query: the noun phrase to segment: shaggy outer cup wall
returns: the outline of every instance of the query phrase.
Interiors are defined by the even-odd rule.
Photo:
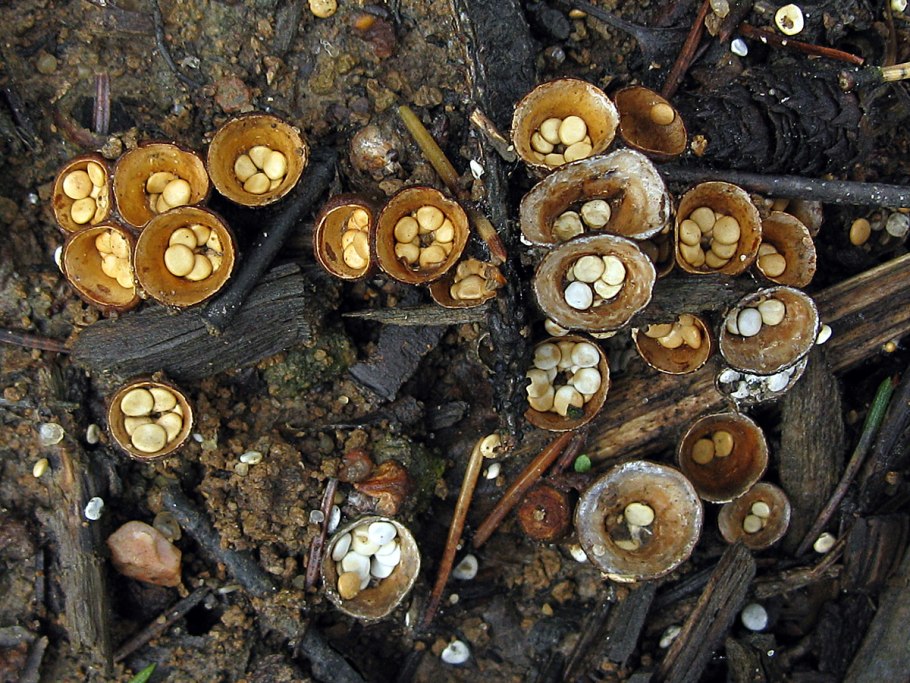
[[[555,412],[545,411],[538,411],[529,407],[524,414],[526,419],[534,426],[543,429],[556,432],[571,431],[591,421],[603,407],[609,388],[610,383],[609,366],[607,358],[599,344],[588,338],[572,335],[566,335],[561,337],[547,339],[537,344],[552,343],[557,344],[563,342],[588,343],[593,345],[597,350],[600,358],[597,367],[601,376],[600,388],[584,406],[584,414],[576,418],[564,417]]]
[[[107,312],[124,312],[137,306],[141,300],[136,286],[124,289],[115,279],[104,274],[101,267],[101,256],[94,243],[97,237],[108,230],[113,230],[121,234],[130,246],[130,267],[135,268],[131,258],[134,252],[135,238],[130,231],[115,223],[105,223],[100,225],[83,229],[70,235],[65,242],[61,256],[61,261],[65,277],[84,301]]]
[[[720,413],[701,418],[692,425],[679,444],[677,451],[677,460],[681,470],[693,485],[701,498],[709,502],[724,503],[739,497],[751,488],[765,472],[768,461],[768,448],[762,431],[755,422],[743,415],[736,413]],[[697,464],[692,458],[692,446],[702,437],[710,439],[712,434],[722,429],[732,435],[734,443],[732,452],[726,457],[715,457],[706,464]]]
[[[558,244],[559,240],[553,235],[553,223],[561,214],[575,206],[594,199],[606,199],[611,205],[611,217],[605,227],[587,234],[612,234],[634,239],[644,239],[657,235],[670,220],[671,210],[669,197],[665,185],[656,168],[644,155],[631,150],[618,150],[607,155],[587,158],[564,165],[536,184],[523,198],[520,205],[520,224],[523,236],[532,244],[547,246]]]
[[[373,256],[382,271],[398,281],[408,284],[427,284],[440,278],[458,262],[466,245],[470,230],[467,215],[458,203],[450,199],[434,188],[423,186],[411,186],[403,189],[391,197],[378,216]],[[438,267],[423,269],[414,269],[400,260],[395,253],[396,240],[394,234],[395,227],[399,219],[426,205],[436,206],[454,225],[454,236],[452,249],[444,261]]]
[[[160,459],[172,454],[185,444],[193,428],[194,418],[193,409],[182,390],[170,382],[145,378],[140,378],[132,381],[118,390],[111,399],[108,407],[107,416],[109,432],[118,446],[132,458],[142,461],[152,461]],[[126,431],[124,424],[125,416],[120,406],[123,398],[129,391],[139,388],[151,389],[155,387],[161,387],[173,393],[182,412],[183,425],[178,435],[161,450],[151,454],[138,451],[132,444],[130,436]]]
[[[755,260],[762,237],[761,222],[759,212],[746,192],[737,186],[722,182],[706,182],[693,187],[680,200],[676,215],[676,262],[684,271],[695,274],[715,274],[738,275],[746,271]],[[732,216],[739,223],[741,232],[736,252],[722,268],[714,269],[704,265],[696,267],[689,263],[680,253],[679,226],[697,207],[706,206],[719,213]]]
[[[451,294],[451,288],[454,284],[458,266],[449,270],[438,280],[429,285],[430,297],[442,307],[452,309],[477,307],[494,298],[497,294],[499,288],[503,286],[506,282],[499,269],[490,263],[486,263],[487,273],[485,278],[488,282],[492,280],[495,284],[494,288],[485,290],[478,299],[456,299]]]
[[[808,228],[800,221],[789,213],[775,211],[762,221],[762,241],[772,244],[785,259],[787,264],[783,273],[774,277],[769,276],[762,269],[758,259],[754,266],[765,278],[777,284],[798,288],[804,287],[810,283],[816,271],[816,249]]]
[[[806,356],[814,345],[820,328],[818,311],[812,299],[799,290],[781,286],[762,289],[741,299],[725,316],[724,320],[735,311],[754,305],[764,299],[774,298],[783,302],[786,310],[784,319],[776,326],[763,325],[756,336],[746,337],[730,333],[721,322],[718,344],[719,351],[728,364],[734,369],[760,375],[774,374],[791,366]]]
[[[731,544],[741,540],[749,549],[762,550],[771,546],[782,538],[788,529],[791,515],[791,505],[786,495],[780,488],[768,483],[760,482],[742,496],[722,506],[718,518],[718,525],[724,539]],[[766,525],[760,530],[754,533],[747,533],[743,528],[743,522],[746,516],[750,514],[752,505],[760,501],[770,504],[771,512]]]
[[[85,154],[72,159],[65,164],[57,174],[52,192],[52,206],[55,218],[60,228],[65,232],[70,233],[105,222],[112,216],[113,194],[112,190],[110,164],[103,157],[97,154]],[[105,195],[105,205],[102,212],[85,224],[76,223],[72,218],[71,211],[74,201],[63,192],[63,181],[69,173],[79,170],[86,170],[90,161],[100,165],[105,175],[105,186],[103,191]],[[101,202],[96,201],[96,205]]]
[[[619,135],[626,144],[635,149],[658,161],[667,161],[680,155],[686,150],[687,138],[686,128],[680,116],[668,101],[652,90],[641,86],[630,86],[621,89],[614,94],[614,100],[619,113]],[[663,125],[653,122],[651,115],[652,108],[657,105],[663,105],[673,109],[675,116],[671,123]]]
[[[210,193],[209,177],[199,154],[170,143],[151,142],[141,144],[136,148],[125,153],[118,161],[114,169],[113,190],[118,212],[124,221],[138,229],[142,228],[157,214],[149,207],[149,197],[146,191],[146,183],[152,174],[158,172],[169,172],[187,181],[191,189],[190,199],[186,205],[196,205],[206,201]]]
[[[592,144],[591,156],[599,154],[607,149],[613,141],[620,118],[613,103],[600,89],[585,81],[571,78],[564,78],[540,84],[524,97],[518,104],[513,115],[511,136],[514,149],[521,159],[539,174],[545,174],[555,168],[537,160],[530,142],[532,135],[546,119],[554,117],[563,119],[571,115],[577,115],[585,121]]]
[[[673,375],[687,374],[696,371],[706,363],[713,351],[714,343],[709,329],[705,322],[697,316],[693,316],[695,325],[701,334],[702,344],[697,350],[683,344],[674,349],[665,347],[659,343],[658,339],[646,336],[644,329],[634,329],[632,335],[637,351],[647,365],[660,372]]]
[[[298,129],[271,114],[251,113],[232,119],[218,129],[208,149],[207,164],[212,181],[220,194],[240,205],[252,207],[264,206],[280,200],[297,184],[309,160],[309,146]],[[238,157],[260,144],[283,153],[287,160],[287,172],[279,186],[262,194],[254,194],[246,191],[234,171],[234,165]]]
[[[398,606],[411,590],[420,570],[421,561],[419,549],[410,531],[396,520],[379,516],[371,516],[352,521],[338,529],[326,545],[322,563],[323,588],[327,597],[340,611],[359,620],[374,621],[386,617]],[[344,535],[363,525],[367,525],[379,521],[389,522],[395,526],[401,550],[401,559],[390,576],[359,592],[357,596],[348,600],[342,599],[337,590],[338,575],[332,555],[336,542]]]
[[[324,205],[316,219],[313,240],[314,252],[320,265],[333,276],[346,280],[357,280],[365,277],[373,272],[375,263],[372,247],[369,262],[363,269],[356,270],[347,265],[343,259],[342,236],[348,219],[355,210],[361,209],[369,215],[369,225],[368,236],[371,244],[375,239],[375,225],[376,213],[372,203],[361,197],[349,194],[334,196]]]
[[[216,294],[229,280],[235,264],[236,244],[233,234],[220,217],[210,211],[194,207],[178,207],[156,217],[149,223],[139,236],[134,254],[135,272],[141,286],[149,296],[163,304],[181,308],[199,304]],[[200,223],[218,234],[222,250],[222,261],[220,267],[207,278],[194,282],[170,273],[164,263],[164,254],[168,247],[170,237],[175,230]]]
[[[540,262],[533,280],[533,287],[539,306],[545,315],[564,328],[592,332],[606,332],[619,329],[650,302],[656,275],[655,267],[634,242],[617,236],[602,234],[577,237],[549,251]],[[620,259],[626,268],[625,284],[616,296],[600,305],[584,310],[573,309],[565,300],[566,274],[570,266],[584,255],[613,255]]]
[[[691,483],[678,471],[668,466],[645,461],[632,461],[613,467],[581,494],[575,513],[575,526],[580,545],[593,565],[608,575],[612,580],[626,582],[655,579],[667,574],[688,559],[699,539],[703,523],[703,507]],[[624,550],[615,543],[608,530],[617,518],[622,516],[627,505],[638,502],[649,506],[654,510],[653,536],[636,551]]]

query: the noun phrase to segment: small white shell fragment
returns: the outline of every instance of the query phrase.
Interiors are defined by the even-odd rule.
[[[240,456],[240,461],[244,463],[252,465],[257,464],[261,462],[263,458],[263,454],[258,451],[247,451]]]
[[[730,49],[732,53],[738,56],[743,57],[748,56],[748,47],[746,43],[743,39],[738,37],[734,39],[731,43]]]
[[[659,647],[663,649],[668,649],[681,632],[682,628],[679,624],[674,624],[667,627],[663,633],[659,642]]]
[[[836,539],[834,535],[828,532],[823,532],[816,540],[813,545],[813,550],[820,554],[824,554],[830,551],[836,543]]]
[[[85,518],[91,521],[96,521],[100,518],[104,506],[104,502],[102,498],[96,496],[90,499],[85,506],[84,513]]]
[[[579,563],[584,563],[588,561],[587,556],[581,546],[577,544],[571,544],[568,549],[570,554],[575,561]]]
[[[341,518],[341,511],[339,505],[333,505],[331,510],[327,527],[327,533],[331,534],[336,530],[340,522]]]
[[[819,332],[815,343],[819,345],[823,344],[829,340],[832,334],[832,329],[828,324],[823,324]]]
[[[463,641],[457,640],[452,640],[442,652],[440,656],[441,660],[446,664],[455,665],[463,664],[469,660],[471,655],[469,647]]]
[[[352,538],[351,533],[345,533],[338,539],[333,547],[332,554],[331,556],[333,561],[339,562],[345,557],[350,549]]]
[[[63,246],[58,246],[54,251],[53,257],[54,261],[58,268],[58,269],[62,271],[62,252]]]
[[[391,575],[395,568],[395,567],[381,562],[379,556],[375,556],[371,559],[370,568],[370,573],[372,577],[379,579],[384,579]]]
[[[791,36],[800,33],[804,27],[804,18],[801,10],[796,4],[789,4],[779,8],[775,15],[775,23],[779,30],[786,35]]]
[[[391,552],[382,555],[376,554],[374,559],[379,562],[388,566],[394,567],[399,564],[401,556],[401,548],[397,543],[395,547]]]
[[[757,603],[749,603],[743,609],[740,616],[741,621],[746,628],[752,631],[762,631],[768,626],[768,616],[767,612],[763,606]]]
[[[585,283],[576,281],[569,284],[566,288],[564,294],[565,300],[568,305],[577,310],[586,310],[591,307],[593,300],[593,293],[590,286]]]
[[[457,579],[466,581],[474,579],[477,573],[479,564],[477,558],[472,554],[468,554],[452,569],[452,576]]]
[[[744,308],[738,314],[736,320],[736,324],[739,334],[744,337],[751,337],[757,335],[761,329],[762,323],[762,317],[758,310],[753,308]]]
[[[501,471],[501,465],[498,463],[494,463],[484,470],[483,474],[485,478],[491,480],[495,480],[499,475]]]
[[[46,423],[42,423],[39,428],[39,441],[42,446],[48,446],[58,444],[64,437],[65,433],[61,425],[53,422],[48,422]]]
[[[381,521],[370,523],[368,530],[368,537],[369,541],[379,546],[377,550],[391,541],[397,536],[397,530],[395,526],[389,522]]]
[[[355,551],[350,551],[341,559],[341,565],[344,572],[355,572],[362,578],[369,578],[370,566],[370,560],[368,556],[365,556]]]
[[[480,163],[473,159],[469,160],[469,166],[473,177],[479,181],[485,172],[484,168]]]

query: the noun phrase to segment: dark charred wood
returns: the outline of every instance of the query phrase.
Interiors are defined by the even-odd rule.
[[[562,681],[573,682],[580,678],[587,671],[591,670],[596,666],[595,659],[599,649],[597,645],[606,627],[609,616],[615,604],[615,598],[611,591],[606,598],[589,613],[580,630],[580,637],[568,659]]]
[[[721,276],[710,276],[689,277],[672,275],[658,279],[655,283],[650,304],[641,312],[634,317],[631,325],[639,327],[649,324],[673,320],[682,313],[723,311],[745,295],[758,289],[758,285],[750,278],[733,278]]]
[[[844,550],[844,584],[846,588],[873,591],[881,588],[886,580],[893,574],[907,549],[910,538],[910,519],[907,515],[897,514],[893,515],[857,518],[849,532]]]
[[[425,354],[435,347],[445,330],[445,326],[419,327],[386,326],[382,328],[377,346],[366,361],[360,362],[351,367],[349,371],[354,378],[386,400],[393,400],[401,387],[414,373]]]
[[[696,605],[684,624],[680,633],[667,652],[656,677],[656,681],[687,683],[699,681],[714,651],[719,647],[744,603],[756,570],[756,564],[749,550],[738,542],[724,552]]]
[[[604,642],[606,655],[609,660],[624,665],[632,655],[636,648],[656,593],[656,582],[644,582],[630,592],[626,599],[619,601],[612,611],[608,620],[606,637]]]
[[[156,618],[139,632],[120,646],[114,656],[114,662],[120,662],[131,654],[162,634],[197,605],[209,594],[210,590],[206,585],[198,588]]]
[[[781,484],[792,505],[791,521],[783,547],[790,552],[795,550],[838,483],[838,475],[843,469],[846,445],[839,386],[828,366],[824,349],[817,346],[810,354],[809,361],[802,378],[786,395],[781,404],[781,443],[779,451],[779,473]]]
[[[812,636],[812,650],[818,662],[818,667],[821,672],[831,674],[842,680],[850,662],[860,646],[863,634],[869,626],[874,614],[874,608],[866,595],[851,593],[836,601],[831,601],[822,606],[816,627]]]

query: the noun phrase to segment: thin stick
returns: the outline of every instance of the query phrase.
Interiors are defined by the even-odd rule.
[[[474,446],[466,469],[464,478],[449,531],[443,556],[440,561],[437,577],[427,606],[420,624],[420,629],[427,629],[432,622],[438,610],[444,589],[452,570],[456,553],[463,533],[465,520],[476,486],[484,457],[480,448],[481,438]]]
[[[95,96],[93,106],[93,132],[98,135],[104,136],[108,134],[110,121],[111,105],[110,78],[108,72],[103,72],[95,75]]]
[[[484,136],[493,148],[502,159],[508,163],[514,163],[518,158],[517,154],[511,146],[510,142],[499,132],[495,125],[483,111],[476,107],[472,112],[469,118],[470,123],[480,134]]]
[[[754,27],[747,23],[739,24],[738,30],[744,37],[805,54],[820,56],[860,66],[866,61],[861,57],[847,52],[832,48],[790,39],[764,29]]]
[[[15,345],[27,348],[60,353],[68,353],[71,351],[61,342],[53,339],[7,329],[0,329],[0,343]]]
[[[38,683],[40,679],[40,670],[47,647],[49,643],[49,639],[45,636],[41,636],[33,644],[30,650],[25,666],[21,671],[18,679],[19,683]]]
[[[730,170],[662,165],[659,170],[666,181],[681,185],[692,185],[711,180],[722,180],[740,186],[749,191],[780,198],[798,198],[836,204],[849,205],[900,207],[910,207],[910,187],[873,183],[833,180],[824,180],[788,175],[768,175]]]
[[[544,471],[554,462],[567,446],[572,439],[578,436],[572,432],[565,432],[551,442],[525,469],[512,484],[478,528],[473,537],[473,547],[478,548],[486,542],[505,517],[534,483],[539,479]]]
[[[114,655],[114,662],[120,662],[153,639],[158,637],[184,616],[194,607],[200,603],[210,590],[208,586],[201,586],[154,619],[144,628],[118,648]]]
[[[307,591],[313,589],[319,576],[319,570],[323,557],[323,552],[330,522],[332,508],[338,484],[338,479],[330,478],[326,486],[321,505],[321,510],[323,518],[319,533],[311,543],[305,579],[305,587]]]
[[[506,260],[506,252],[497,232],[489,219],[469,203],[467,193],[460,187],[458,173],[430,133],[412,110],[405,105],[400,105],[399,114],[404,124],[425,156],[446,186],[466,207],[470,220],[488,247],[495,265],[499,265]]]
[[[672,99],[683,77],[691,64],[704,31],[704,22],[710,7],[710,0],[703,0],[691,29],[681,50],[661,90],[661,95],[666,99]]]
[[[549,473],[547,477],[557,477],[567,468],[573,464],[576,458],[582,450],[587,438],[588,428],[586,425],[575,432],[575,436],[555,463]]]
[[[861,467],[877,433],[883,419],[895,385],[891,378],[887,378],[880,385],[867,414],[859,441],[837,486],[828,501],[803,539],[796,551],[797,556],[806,552],[833,515]]]

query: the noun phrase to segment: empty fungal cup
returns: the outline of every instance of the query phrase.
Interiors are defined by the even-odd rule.
[[[237,117],[222,125],[214,135],[207,154],[207,167],[213,183],[219,192],[228,199],[243,206],[256,207],[268,205],[284,197],[297,184],[309,160],[309,146],[298,129],[273,115],[260,113],[249,113]]]
[[[690,427],[680,442],[677,451],[677,460],[681,470],[693,485],[701,498],[710,502],[721,503],[735,499],[751,488],[762,476],[768,464],[768,448],[762,431],[755,422],[741,414],[729,412],[702,417]]]
[[[134,278],[133,253],[135,239],[130,231],[115,223],[104,223],[97,226],[86,228],[71,234],[65,242],[61,256],[61,262],[64,275],[84,301],[105,311],[123,312],[137,306],[140,300]]]
[[[570,162],[596,155],[606,150],[614,140],[619,117],[613,102],[597,87],[585,81],[572,78],[563,78],[538,85],[519,102],[513,115],[511,136],[515,151],[523,161],[542,174]]]
[[[619,135],[627,145],[658,161],[669,160],[682,154],[685,150],[687,142],[687,134],[683,121],[673,106],[656,92],[642,86],[628,86],[617,91],[613,96],[619,115]]]
[[[539,306],[546,316],[564,328],[592,332],[606,332],[619,329],[650,302],[656,275],[654,265],[634,241],[612,235],[604,234],[577,237],[550,250],[539,263],[532,285]]]
[[[785,493],[779,487],[761,481],[740,497],[722,506],[718,516],[718,525],[724,539],[731,544],[741,540],[749,549],[761,550],[769,547],[781,539],[788,529],[791,512],[791,506]]]
[[[655,236],[668,224],[670,217],[670,202],[666,188],[655,166],[643,154],[630,150],[618,150],[607,155],[594,157],[569,164],[553,172],[534,186],[523,198],[520,205],[520,226],[524,238],[535,245],[548,246],[564,242],[580,234],[607,233],[635,239],[644,239]]]
[[[374,236],[375,212],[371,203],[366,199],[353,195],[341,195],[331,198],[322,209],[316,219],[313,239],[314,252],[318,261],[328,273],[345,280],[353,280],[363,278],[370,273],[374,264],[371,245]]]
[[[125,222],[141,230],[153,217],[176,207],[200,204],[206,200],[210,192],[209,178],[202,160],[198,154],[170,143],[152,142],[142,144],[124,154],[114,167],[113,180],[113,190],[119,214]]]
[[[71,233],[86,227],[97,225],[108,220],[112,212],[111,174],[108,162],[98,154],[87,154],[75,158],[67,162],[57,174],[52,192],[52,206],[55,218],[59,226],[66,232]]]
[[[410,531],[396,520],[378,516],[371,516],[355,520],[339,528],[327,544],[322,564],[322,576],[325,594],[334,605],[345,614],[364,621],[374,621],[386,617],[398,606],[411,590],[420,570],[420,555],[418,547]]]
[[[135,251],[135,271],[140,284],[148,295],[163,304],[176,307],[188,307],[202,302],[216,294],[227,282],[234,268],[236,249],[234,237],[227,225],[215,213],[196,207],[181,207],[160,215],[151,220],[139,236]]]
[[[612,468],[581,494],[575,513],[575,526],[581,547],[593,565],[616,581],[626,582],[655,579],[667,574],[688,559],[700,537],[703,521],[702,504],[692,485],[682,473],[668,466],[645,461],[631,461]]]
[[[153,379],[139,379],[131,382],[117,391],[111,399],[107,414],[109,430],[116,444],[134,459],[146,461],[157,460],[173,453],[187,441],[193,425],[194,417],[192,409],[184,393],[172,383]]]

